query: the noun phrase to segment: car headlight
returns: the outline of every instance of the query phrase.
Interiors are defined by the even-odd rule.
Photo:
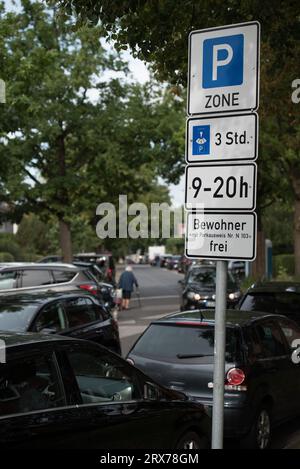
[[[237,292],[231,293],[229,295],[229,299],[231,300],[235,300],[239,298],[240,297],[240,293],[238,290]]]
[[[201,295],[197,293],[193,292],[188,292],[187,296],[189,299],[199,301],[201,299]]]

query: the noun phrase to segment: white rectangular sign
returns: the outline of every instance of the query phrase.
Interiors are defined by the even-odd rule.
[[[191,164],[195,163],[216,161],[223,162],[250,160],[254,161],[257,157],[258,153],[258,117],[256,113],[250,113],[248,114],[241,114],[195,118],[196,117],[187,119],[186,138],[186,161]]]
[[[256,202],[256,170],[257,168],[255,163],[247,164],[216,165],[191,165],[186,167],[185,182],[185,202],[187,210],[212,210],[216,211],[225,210],[255,210]]]
[[[260,26],[259,22],[251,22],[191,32],[189,38],[189,65],[188,88],[188,115],[207,114],[225,112],[250,111],[258,109],[259,99],[259,60]]]
[[[238,260],[246,260],[251,261],[255,259],[256,255],[256,214],[252,213],[212,213],[190,212],[187,216],[186,256],[193,258],[204,258],[222,260],[227,260],[231,259]]]

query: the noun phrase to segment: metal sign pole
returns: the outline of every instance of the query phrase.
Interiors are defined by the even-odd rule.
[[[223,449],[224,408],[224,389],[225,367],[225,355],[226,333],[226,319],[227,287],[227,261],[216,261],[216,297],[215,320],[214,358],[213,396],[213,408],[212,431],[212,449]]]
[[[6,103],[6,88],[5,81],[1,79],[0,80],[0,103]]]

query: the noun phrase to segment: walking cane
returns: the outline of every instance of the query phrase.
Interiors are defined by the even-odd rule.
[[[140,309],[141,307],[141,302],[139,289],[136,289],[136,293],[138,300],[138,305]]]

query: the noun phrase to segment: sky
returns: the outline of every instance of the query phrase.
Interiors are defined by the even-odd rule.
[[[147,67],[145,63],[140,60],[135,58],[131,55],[129,51],[125,51],[123,54],[124,59],[128,62],[130,70],[134,79],[142,84],[149,80],[150,80],[150,75]],[[169,189],[171,197],[172,202],[174,206],[181,206],[184,202],[184,176],[182,176],[180,181],[178,185],[169,184]],[[14,10],[18,8],[18,0],[5,0],[5,5],[8,10]]]

